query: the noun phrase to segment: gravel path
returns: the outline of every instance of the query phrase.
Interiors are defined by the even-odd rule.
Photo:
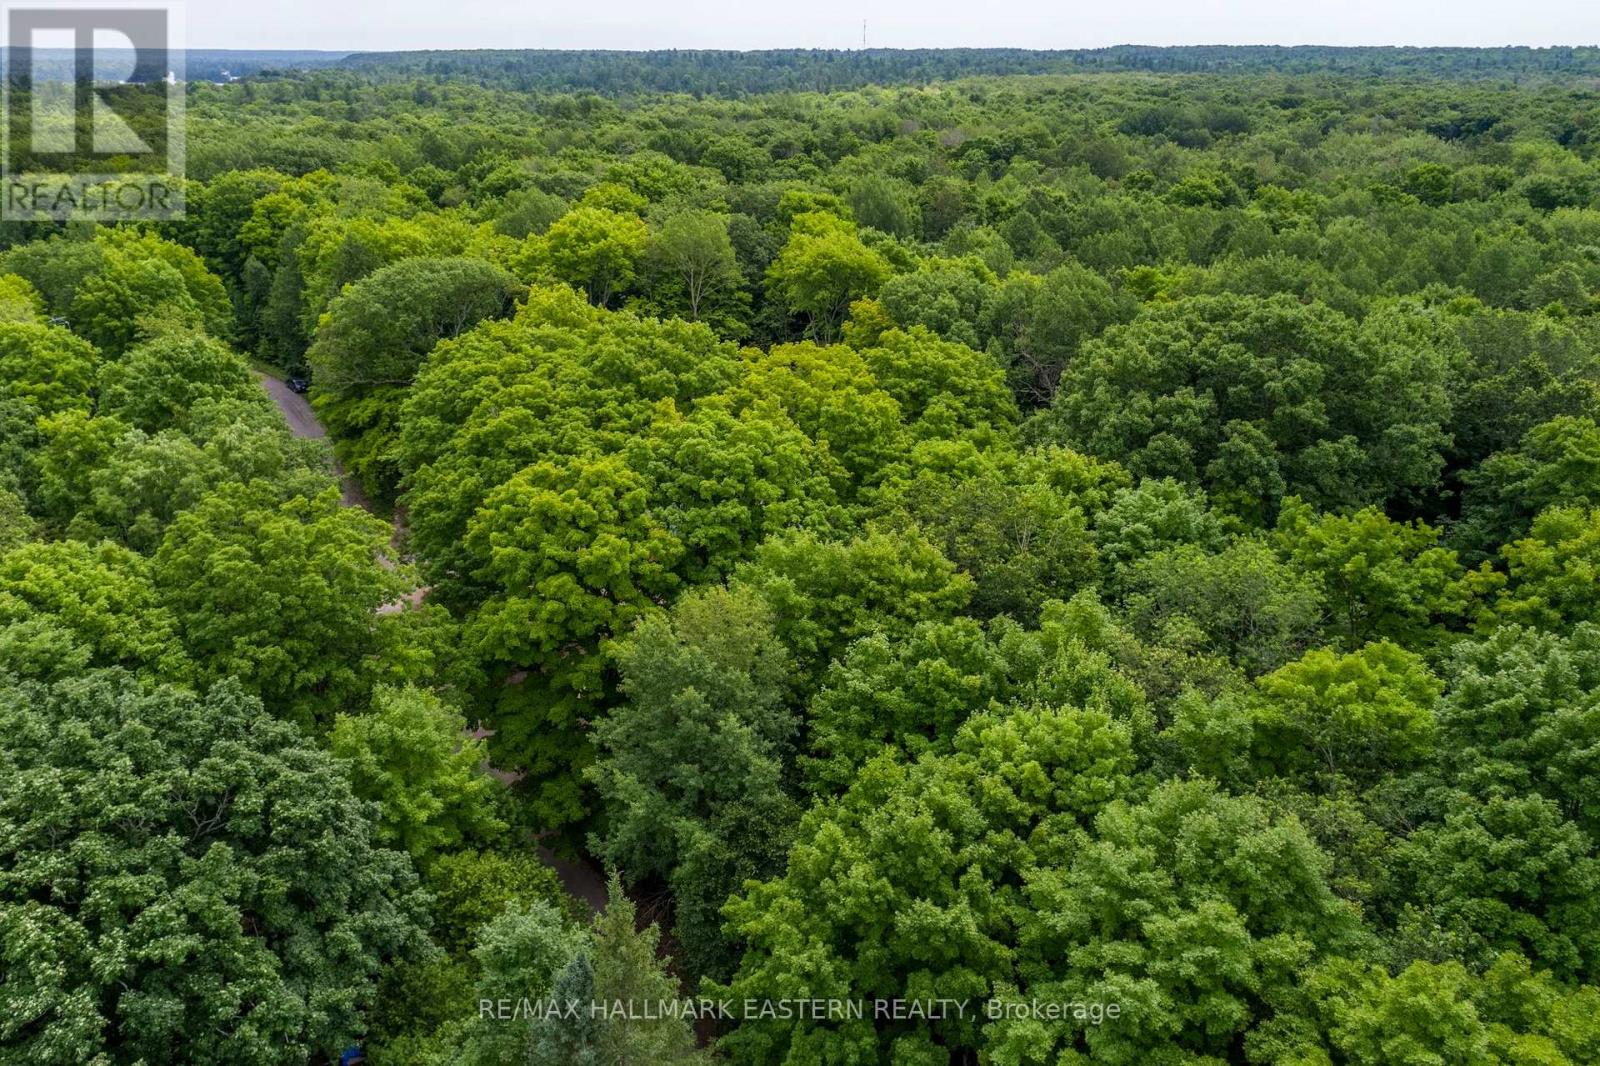
[[[586,857],[575,860],[562,859],[542,845],[537,849],[541,861],[554,870],[569,895],[595,913],[604,909],[607,898],[606,879],[596,863]],[[317,419],[314,410],[305,397],[290,390],[285,382],[266,374],[257,374],[262,386],[281,412],[294,435],[306,439],[326,438],[326,431]],[[345,475],[340,470],[344,504],[372,511],[372,506],[353,477]],[[426,589],[418,589],[407,599],[417,604],[426,593]],[[380,607],[380,614],[402,609],[400,603]],[[503,780],[511,776],[491,767],[490,771]],[[485,736],[487,732],[480,729],[474,735]]]
[[[306,439],[324,439],[326,434],[307,398],[292,391],[284,381],[258,371],[258,378],[263,388],[279,409],[294,435]],[[336,461],[335,467],[340,479],[343,501],[345,505],[373,511],[370,501],[365,495],[356,479],[343,473]]]

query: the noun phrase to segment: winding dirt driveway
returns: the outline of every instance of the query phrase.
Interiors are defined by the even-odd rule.
[[[293,434],[297,437],[307,439],[326,439],[326,433],[306,397],[291,390],[285,382],[267,374],[258,372],[257,376],[263,388],[279,409]],[[343,503],[347,506],[359,507],[369,511],[374,510],[355,478],[345,475],[335,459],[335,468],[340,478]]]
[[[540,860],[555,872],[568,895],[596,913],[604,909],[607,898],[606,879],[598,865],[586,856],[575,860],[561,858],[541,844],[537,849]],[[292,391],[284,381],[258,371],[259,382],[281,412],[294,436],[306,439],[326,439],[326,432],[306,398]],[[373,507],[354,477],[345,474],[335,462],[335,467],[341,479],[343,504],[374,512]],[[406,598],[413,603],[420,602],[427,589],[419,589]],[[379,608],[380,614],[401,610],[402,604],[396,603]],[[513,775],[489,767],[490,771],[503,780],[514,779]],[[480,737],[488,735],[481,727],[473,734]],[[385,558],[385,565],[394,565]]]

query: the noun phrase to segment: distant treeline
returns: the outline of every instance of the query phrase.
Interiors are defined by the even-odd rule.
[[[1079,72],[1336,73],[1363,76],[1426,76],[1525,80],[1600,75],[1600,47],[1451,48],[1223,46],[1170,47],[1124,46],[1088,50],[1050,51],[1000,48],[734,51],[690,50],[625,51],[487,50],[356,53],[340,61],[342,66],[399,77],[432,76],[518,90],[591,90],[607,94],[648,91],[730,94],[796,90],[829,91],[868,85],[930,82],[977,75],[1053,74]]]
[[[0,49],[7,77],[16,85],[24,75],[40,81],[72,81],[78,69],[93,71],[97,80],[159,81],[169,70],[185,80],[221,82],[267,70],[302,70],[329,66],[349,53],[302,50],[187,49],[178,63],[163,55],[148,56],[136,63],[136,54],[132,48],[102,48],[93,50],[92,57],[77,65],[73,48],[30,48],[23,46],[10,46]]]

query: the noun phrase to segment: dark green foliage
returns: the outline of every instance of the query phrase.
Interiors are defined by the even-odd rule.
[[[5,955],[4,1036],[26,1062],[169,1060],[176,1047],[191,1059],[225,1057],[289,1064],[338,1050],[359,1034],[381,965],[393,955],[420,954],[426,945],[426,899],[405,856],[375,844],[372,809],[355,798],[336,763],[293,728],[268,715],[232,681],[202,697],[170,688],[147,689],[125,675],[103,672],[45,687],[7,682],[0,690],[0,820],[6,878],[0,890],[0,941]]]
[[[359,1039],[374,1066],[508,1063],[1054,1066],[1575,1066],[1600,1061],[1600,640],[1600,138],[1593,49],[1124,49],[1063,53],[1006,50],[369,56],[253,76],[227,85],[190,80],[188,217],[141,225],[0,226],[0,822],[0,1058],[22,1062],[319,1061]],[[689,994],[862,1001],[868,1018],[615,1016],[530,1014],[548,996],[653,1003]],[[266,391],[242,352],[303,377],[333,446],[283,390]],[[968,1001],[945,1018],[876,1017],[874,999]],[[992,1017],[988,1003],[1080,1005],[1054,1017]],[[594,855],[617,870],[594,926]]]
[[[1360,328],[1337,313],[1281,297],[1269,299],[1200,296],[1152,311],[1090,345],[1063,380],[1054,408],[1037,430],[1128,466],[1135,474],[1172,477],[1206,487],[1219,504],[1249,521],[1272,517],[1283,496],[1295,494],[1324,507],[1359,505],[1434,487],[1443,463],[1441,450],[1449,409],[1444,387],[1446,364],[1442,354],[1387,339],[1378,318]]]
[[[316,387],[317,411],[339,443],[340,458],[371,492],[390,496],[398,478],[394,418],[400,401],[425,356],[438,341],[459,335],[485,318],[503,316],[521,289],[510,275],[479,259],[407,259],[374,272],[334,298],[306,356]]]

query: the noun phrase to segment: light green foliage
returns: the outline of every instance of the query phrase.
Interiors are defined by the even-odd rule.
[[[1073,260],[1055,269],[1030,286],[1010,277],[985,312],[989,331],[1007,357],[1009,379],[1020,400],[1032,408],[1052,401],[1066,368],[1072,364],[1083,344],[1114,324],[1133,317],[1132,300],[1116,292],[1104,278]]]
[[[1119,489],[1107,507],[1095,516],[1093,537],[1108,590],[1116,592],[1124,588],[1131,568],[1141,559],[1167,549],[1191,546],[1207,551],[1219,550],[1223,543],[1222,524],[1208,508],[1205,496],[1170,479],[1145,479],[1136,486]]]
[[[772,609],[775,632],[793,656],[802,687],[850,642],[875,630],[897,635],[920,621],[945,619],[959,612],[970,600],[972,585],[931,543],[912,533],[871,533],[844,543],[822,541],[809,533],[773,537],[762,545],[754,560],[737,571],[733,583],[755,589]]]
[[[564,894],[556,873],[527,850],[483,850],[457,849],[438,855],[424,873],[424,884],[433,899],[433,935],[436,943],[453,954],[463,953],[475,943],[478,930],[508,909],[525,908],[539,901],[560,910],[574,910],[574,903]]]
[[[73,328],[94,343],[108,357],[117,357],[141,338],[179,326],[202,328],[214,336],[227,337],[231,331],[231,308],[221,282],[207,270],[200,257],[187,247],[133,230],[113,229],[96,236],[104,252],[93,272],[80,281],[73,293],[70,312]]]
[[[1460,644],[1443,671],[1449,686],[1438,711],[1440,752],[1460,788],[1498,788],[1511,795],[1541,794],[1557,803],[1563,815],[1583,826],[1592,838],[1600,838],[1600,764],[1600,630],[1588,623],[1577,626],[1568,638],[1512,625],[1498,628],[1481,641]]]
[[[613,814],[600,843],[603,856],[633,879],[673,872],[685,847],[727,806],[781,804],[782,758],[791,743],[797,722],[783,704],[788,684],[787,652],[772,634],[766,604],[750,590],[715,587],[681,597],[668,616],[650,616],[616,646],[623,702],[593,727],[598,759],[589,772]]]
[[[699,398],[729,386],[738,372],[736,352],[701,325],[643,320],[624,314],[602,314],[588,307],[568,289],[540,289],[513,321],[484,323],[452,341],[441,343],[421,370],[402,411],[400,445],[414,545],[427,561],[429,580],[448,600],[466,593],[464,576],[486,563],[465,548],[468,523],[490,493],[533,463],[565,464],[564,456],[620,451],[655,421],[664,400],[685,411]]]
[[[1385,641],[1344,655],[1319,648],[1259,679],[1248,693],[1230,693],[1209,704],[1193,699],[1183,701],[1173,737],[1187,751],[1196,771],[1222,780],[1255,775],[1317,780],[1323,788],[1334,789],[1347,780],[1364,787],[1422,765],[1433,753],[1435,741],[1434,709],[1442,686],[1417,656]]]
[[[926,330],[914,328],[910,331],[889,330],[860,354],[878,385],[898,403],[913,440],[944,439],[970,434],[986,438],[992,435],[1005,439],[1018,417],[1013,400],[1004,385],[1003,373],[992,359],[963,345],[940,340]]]
[[[1264,1034],[1258,1046],[1262,1056],[1287,1055],[1282,1061],[1314,1063],[1330,1061],[1324,1047],[1352,1066],[1434,1066],[1439,1063],[1484,1066],[1536,1063],[1546,1066],[1573,1066],[1591,1059],[1600,1046],[1600,1030],[1595,1013],[1600,1001],[1593,987],[1572,991],[1553,980],[1547,970],[1533,971],[1527,959],[1510,953],[1498,956],[1486,971],[1478,975],[1457,962],[1415,962],[1393,976],[1384,968],[1336,958],[1313,971],[1303,990],[1307,1020],[1284,1018],[1283,1033]]]
[[[28,687],[17,714],[50,716],[6,738],[0,776],[71,749],[84,759],[0,789],[0,812],[30,810],[32,865],[0,861],[0,903],[55,917],[0,926],[0,1061],[320,1061],[358,1040],[375,1066],[701,1062],[686,1025],[482,1019],[477,1001],[693,995],[970,1000],[964,1019],[750,1019],[716,1027],[727,1060],[781,1066],[1455,1066],[1599,1063],[1600,635],[1600,277],[1593,49],[1238,50],[1213,47],[1050,55],[1013,50],[359,55],[313,72],[190,84],[186,218],[10,232],[0,262],[0,680],[86,691],[116,668],[116,723]],[[421,867],[438,951],[340,897]],[[243,355],[311,381],[329,440],[294,438]],[[621,867],[601,929],[539,859],[547,851]],[[201,857],[208,809],[166,786],[168,769],[221,782],[237,837]],[[980,1017],[987,998],[1086,1006],[1058,1019]],[[387,522],[341,504],[334,457],[366,486]],[[344,917],[301,931],[325,900]],[[69,805],[86,780],[116,792]],[[636,933],[641,911],[673,927]]]
[[[308,337],[315,332],[322,314],[345,287],[383,267],[411,257],[450,258],[472,250],[489,259],[508,256],[516,243],[493,235],[453,212],[417,213],[403,190],[370,183],[370,190],[362,190],[359,183],[335,193],[339,197],[349,195],[358,200],[362,214],[350,218],[325,208],[307,214],[302,224],[290,226],[277,246],[290,253],[280,264],[274,284],[283,280],[282,305],[278,310],[298,334]]]
[[[171,688],[148,689],[122,674],[102,673],[43,687],[0,686],[0,859],[8,873],[0,890],[0,937],[8,979],[0,987],[0,1034],[19,1063],[170,1061],[172,1055],[288,1064],[335,1052],[357,1036],[383,960],[425,950],[426,900],[405,855],[377,846],[369,808],[354,797],[339,767],[292,726],[275,720],[233,682],[222,682],[203,699]]]
[[[96,414],[114,416],[131,426],[151,433],[170,427],[188,429],[192,409],[203,400],[238,400],[266,409],[270,403],[258,387],[246,363],[222,343],[198,333],[173,332],[139,344],[116,361],[106,364],[99,377],[100,403]]]
[[[1319,515],[1296,498],[1288,499],[1280,513],[1273,540],[1279,552],[1301,572],[1318,579],[1330,616],[1326,630],[1349,649],[1373,640],[1393,640],[1407,647],[1423,649],[1439,644],[1447,626],[1459,625],[1470,609],[1471,594],[1455,552],[1438,545],[1437,532],[1423,523],[1395,523],[1375,508],[1365,508],[1349,516]]]
[[[742,379],[728,394],[735,407],[777,405],[844,468],[857,491],[882,479],[886,468],[908,448],[900,403],[882,389],[862,354],[844,345],[820,346],[804,342],[773,347],[769,352],[748,352]]]
[[[385,569],[378,558],[388,543],[389,527],[368,514],[341,506],[336,490],[281,501],[269,484],[225,485],[169,524],[151,570],[160,597],[184,645],[207,680],[235,676],[274,713],[303,723],[326,722],[366,690],[363,682],[385,618],[376,614],[377,608],[398,598],[406,587],[401,574]]]
[[[979,259],[949,260],[924,260],[915,272],[895,275],[883,284],[879,299],[892,321],[906,327],[923,326],[946,338],[983,351],[988,338],[980,334],[980,316],[994,297],[995,276]]]
[[[688,209],[670,214],[651,238],[650,255],[658,272],[675,283],[671,288],[681,287],[681,307],[689,321],[698,321],[730,290],[736,292],[740,277],[735,250],[729,235],[726,216],[704,210]]]
[[[772,293],[794,314],[806,315],[814,338],[824,344],[831,343],[852,299],[873,295],[890,274],[890,265],[879,253],[863,244],[851,224],[826,213],[811,211],[793,216],[789,237],[767,271],[767,284]]]
[[[634,213],[581,204],[554,222],[543,234],[527,238],[519,265],[524,275],[535,279],[546,276],[563,281],[585,292],[595,305],[605,307],[613,296],[627,291],[636,280],[638,268],[650,245],[646,224]]]
[[[0,275],[0,321],[11,322],[40,323],[45,319],[46,308],[43,298],[26,278],[13,274]]]
[[[692,1023],[686,1019],[648,1017],[652,1005],[671,1001],[679,995],[679,986],[669,967],[671,959],[659,953],[660,929],[652,922],[640,930],[635,906],[624,892],[619,878],[614,873],[608,884],[607,907],[593,922],[593,986],[597,1003],[624,1005],[628,1018],[608,1018],[599,1030],[597,1063],[601,1066],[626,1066],[633,1063],[649,1063],[664,1066],[690,1066],[707,1061],[707,1056],[697,1050]]]
[[[680,584],[673,568],[682,552],[681,543],[648,508],[647,483],[618,457],[574,457],[528,466],[489,494],[467,528],[465,546],[481,562],[472,575],[495,592],[481,604],[468,625],[467,637],[484,661],[530,667],[553,695],[549,719],[536,731],[530,721],[517,728],[542,734],[539,750],[507,764],[543,774],[557,768],[571,752],[554,746],[562,729],[577,743],[571,700],[599,701],[604,693],[604,660],[598,653],[602,642],[619,633],[664,600]],[[513,754],[512,737],[497,735],[496,750]]]
[[[763,538],[794,527],[826,531],[848,526],[847,514],[837,501],[837,487],[844,487],[848,479],[827,449],[814,443],[778,408],[746,408],[736,416],[719,407],[702,406],[686,417],[664,417],[627,449],[627,464],[646,478],[651,509],[676,536],[684,548],[678,566],[689,582],[719,581],[750,555]]]
[[[1447,364],[1437,350],[1394,342],[1375,319],[1360,327],[1336,312],[1283,297],[1269,298],[1199,297],[1147,309],[1139,319],[1089,344],[1065,374],[1054,407],[1039,427],[1095,454],[1123,462],[1137,475],[1172,477],[1206,487],[1219,504],[1247,519],[1270,517],[1283,495],[1296,494],[1322,507],[1357,505],[1432,487],[1442,465],[1443,425],[1450,412],[1443,388]]]
[[[947,754],[960,727],[972,715],[1011,706],[1079,706],[1102,712],[1137,730],[1147,725],[1144,696],[1087,634],[1051,616],[1037,632],[1003,619],[984,627],[970,619],[921,623],[900,640],[876,634],[857,640],[828,670],[808,709],[812,754],[799,760],[814,792],[823,795],[846,790],[860,766],[889,745],[913,758],[926,752]],[[1057,603],[1048,614],[1059,617],[1065,605]]]
[[[77,235],[71,236],[57,235],[6,250],[1,261],[7,274],[14,274],[27,280],[44,300],[49,314],[65,316],[69,313],[75,292],[83,279],[99,269],[104,259],[103,243]]]
[[[1600,354],[1592,330],[1585,330],[1583,320],[1565,321],[1546,315],[1477,306],[1454,323],[1467,352],[1452,388],[1454,409],[1452,464],[1468,472],[1495,453],[1512,450],[1531,429],[1560,415],[1592,417],[1598,395],[1595,370]],[[1490,554],[1506,537],[1492,537],[1480,549]],[[1494,505],[1491,492],[1477,498]]]
[[[1294,818],[1275,817],[1260,800],[1224,796],[1206,782],[1168,782],[1143,803],[1115,802],[1097,817],[1091,836],[1079,839],[1059,864],[1040,871],[1027,883],[1025,916],[1018,931],[1017,979],[1006,998],[1121,1004],[1121,1018],[1095,1026],[1079,1020],[999,1022],[987,1033],[989,1053],[996,1063],[1032,1063],[1060,1047],[1086,1046],[1094,1061],[1118,1064],[1225,1061],[1229,1047],[1272,1015],[1265,995],[1279,975],[1348,945],[1359,935],[1355,911],[1330,893],[1325,880],[1329,862]]]
[[[1505,587],[1483,614],[1483,624],[1523,623],[1565,632],[1581,622],[1600,621],[1600,510],[1571,507],[1555,507],[1541,513],[1534,521],[1527,537],[1508,544],[1501,550],[1509,576]]]
[[[64,329],[28,321],[2,320],[0,324],[0,399],[18,399],[35,416],[56,414],[68,410],[90,410],[98,357],[93,347]]]
[[[975,580],[972,613],[983,617],[1006,614],[1023,621],[1035,618],[1045,600],[1068,597],[1097,578],[1095,549],[1087,529],[1084,508],[1099,502],[1098,491],[1075,483],[1069,472],[1059,468],[1056,461],[1075,457],[1032,453],[1021,455],[998,449],[981,454],[967,440],[954,443],[941,440],[916,445],[910,454],[911,473],[884,487],[877,504],[894,522],[915,522],[949,559]]]
[[[178,639],[178,621],[161,603],[146,560],[110,543],[94,546],[76,541],[28,543],[0,555],[0,665],[23,676],[49,678],[71,675],[89,666],[119,666],[173,680],[189,678],[191,666]]]
[[[1128,570],[1125,602],[1131,621],[1140,632],[1149,633],[1160,643],[1221,655],[1250,673],[1265,673],[1296,657],[1318,634],[1323,612],[1321,591],[1315,580],[1281,562],[1266,545],[1254,540],[1239,540],[1214,553],[1189,544],[1142,558]]]
[[[252,395],[250,402],[201,400],[191,409],[188,434],[172,428],[150,433],[132,428],[117,439],[100,464],[87,473],[87,497],[79,503],[72,527],[78,533],[93,528],[140,552],[151,552],[159,545],[165,528],[178,513],[192,507],[221,484],[262,480],[275,484],[283,497],[318,494],[334,484],[321,445],[295,439],[275,413],[262,408]]]
[[[483,260],[460,258],[410,258],[380,269],[353,284],[332,301],[305,356],[316,387],[314,400],[319,416],[335,438],[342,461],[371,491],[392,495],[398,478],[394,449],[398,406],[420,363],[439,340],[456,336],[485,319],[505,316],[521,288],[508,273]]]
[[[462,738],[467,721],[433,695],[421,690],[380,687],[374,691],[371,708],[365,714],[337,716],[328,738],[328,751],[343,762],[357,797],[378,802],[381,812],[375,827],[375,840],[407,852],[423,868],[443,853],[496,841],[508,828],[498,814],[503,786],[485,771],[486,749],[482,741]]]
[[[1013,965],[1019,926],[1027,920],[1025,878],[1125,787],[1133,761],[1126,729],[1099,712],[1065,708],[976,716],[961,728],[950,755],[926,755],[909,765],[885,754],[864,766],[844,797],[816,805],[803,819],[782,878],[750,885],[725,910],[732,930],[747,944],[743,960],[725,992],[737,999],[804,995],[839,999],[948,998],[982,1000],[1016,977]],[[936,1047],[975,1048],[979,1027],[973,1015],[929,1023],[873,1020],[746,1021],[721,1042],[737,1062],[777,1063],[803,1055],[818,1061],[929,1061]]]

